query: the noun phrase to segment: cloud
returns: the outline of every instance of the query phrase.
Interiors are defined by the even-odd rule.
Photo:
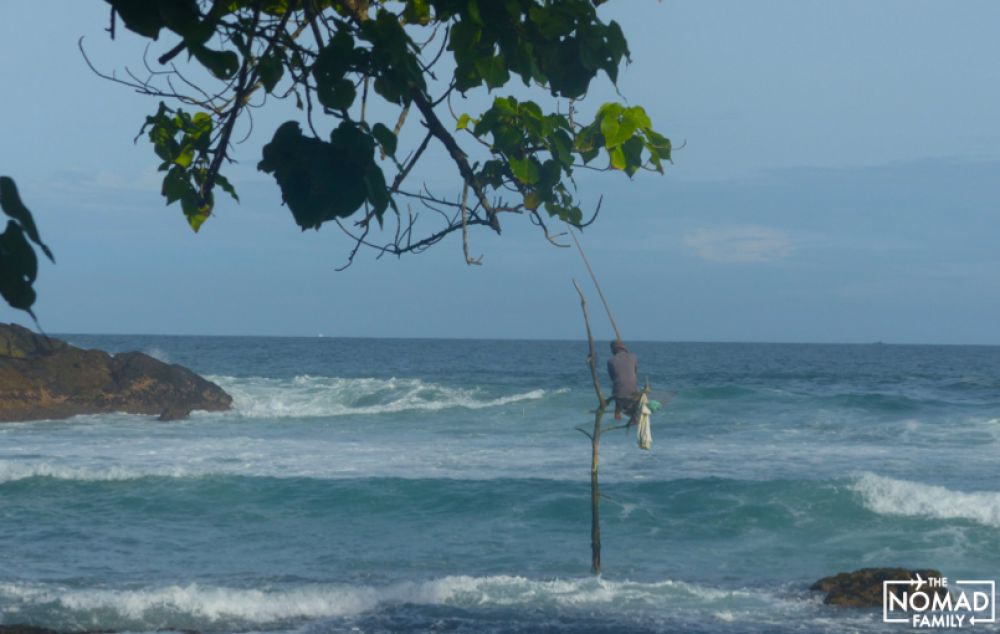
[[[708,261],[728,263],[748,263],[767,262],[786,258],[794,252],[797,246],[797,240],[788,233],[775,229],[758,226],[735,226],[731,225],[711,228],[699,228],[685,234],[683,238],[684,245],[695,252],[697,256]]]

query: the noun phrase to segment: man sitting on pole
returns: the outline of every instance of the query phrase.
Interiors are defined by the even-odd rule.
[[[639,396],[637,372],[637,356],[629,351],[621,339],[617,339],[611,343],[612,358],[607,361],[607,369],[613,384],[612,398],[615,402],[615,420],[621,420],[623,411],[630,417],[629,426],[636,424],[638,412],[636,406]]]

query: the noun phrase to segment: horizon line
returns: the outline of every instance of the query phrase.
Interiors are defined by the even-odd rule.
[[[228,334],[201,334],[179,333],[159,334],[145,333],[53,332],[52,336],[64,337],[73,336],[116,337],[234,338],[309,339],[356,340],[385,340],[452,341],[537,342],[587,342],[586,338],[514,337],[483,337],[399,336],[343,335],[324,335]],[[741,345],[837,346],[921,346],[950,347],[1000,347],[1000,343],[927,343],[872,341],[868,342],[796,341],[738,340],[693,340],[647,339],[625,339],[634,343]],[[613,337],[597,337],[594,342],[611,341]]]

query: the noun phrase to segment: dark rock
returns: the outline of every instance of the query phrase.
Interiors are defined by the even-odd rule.
[[[57,339],[40,336],[20,326],[0,324],[0,422],[67,418],[75,415],[114,412],[155,415],[162,420],[174,420],[186,417],[193,410],[223,411],[231,407],[232,398],[219,387],[180,365],[163,363],[143,353],[129,352],[112,356],[102,351],[77,348]]]
[[[883,603],[883,582],[895,580],[916,580],[918,575],[925,580],[931,577],[942,578],[940,571],[930,569],[914,570],[899,568],[866,568],[851,572],[843,573],[821,579],[812,585],[809,589],[826,593],[824,604],[851,607],[881,607]],[[893,594],[904,586],[890,584],[889,589]],[[947,593],[947,589],[934,589],[936,593]],[[931,589],[925,587],[924,591],[931,593]]]

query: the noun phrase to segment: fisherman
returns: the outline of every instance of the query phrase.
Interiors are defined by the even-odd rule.
[[[607,361],[607,368],[613,384],[612,398],[615,402],[614,420],[621,420],[623,412],[630,416],[629,426],[638,423],[638,412],[636,406],[639,397],[637,369],[637,358],[635,354],[627,350],[623,341],[617,339],[611,343],[612,358]]]

